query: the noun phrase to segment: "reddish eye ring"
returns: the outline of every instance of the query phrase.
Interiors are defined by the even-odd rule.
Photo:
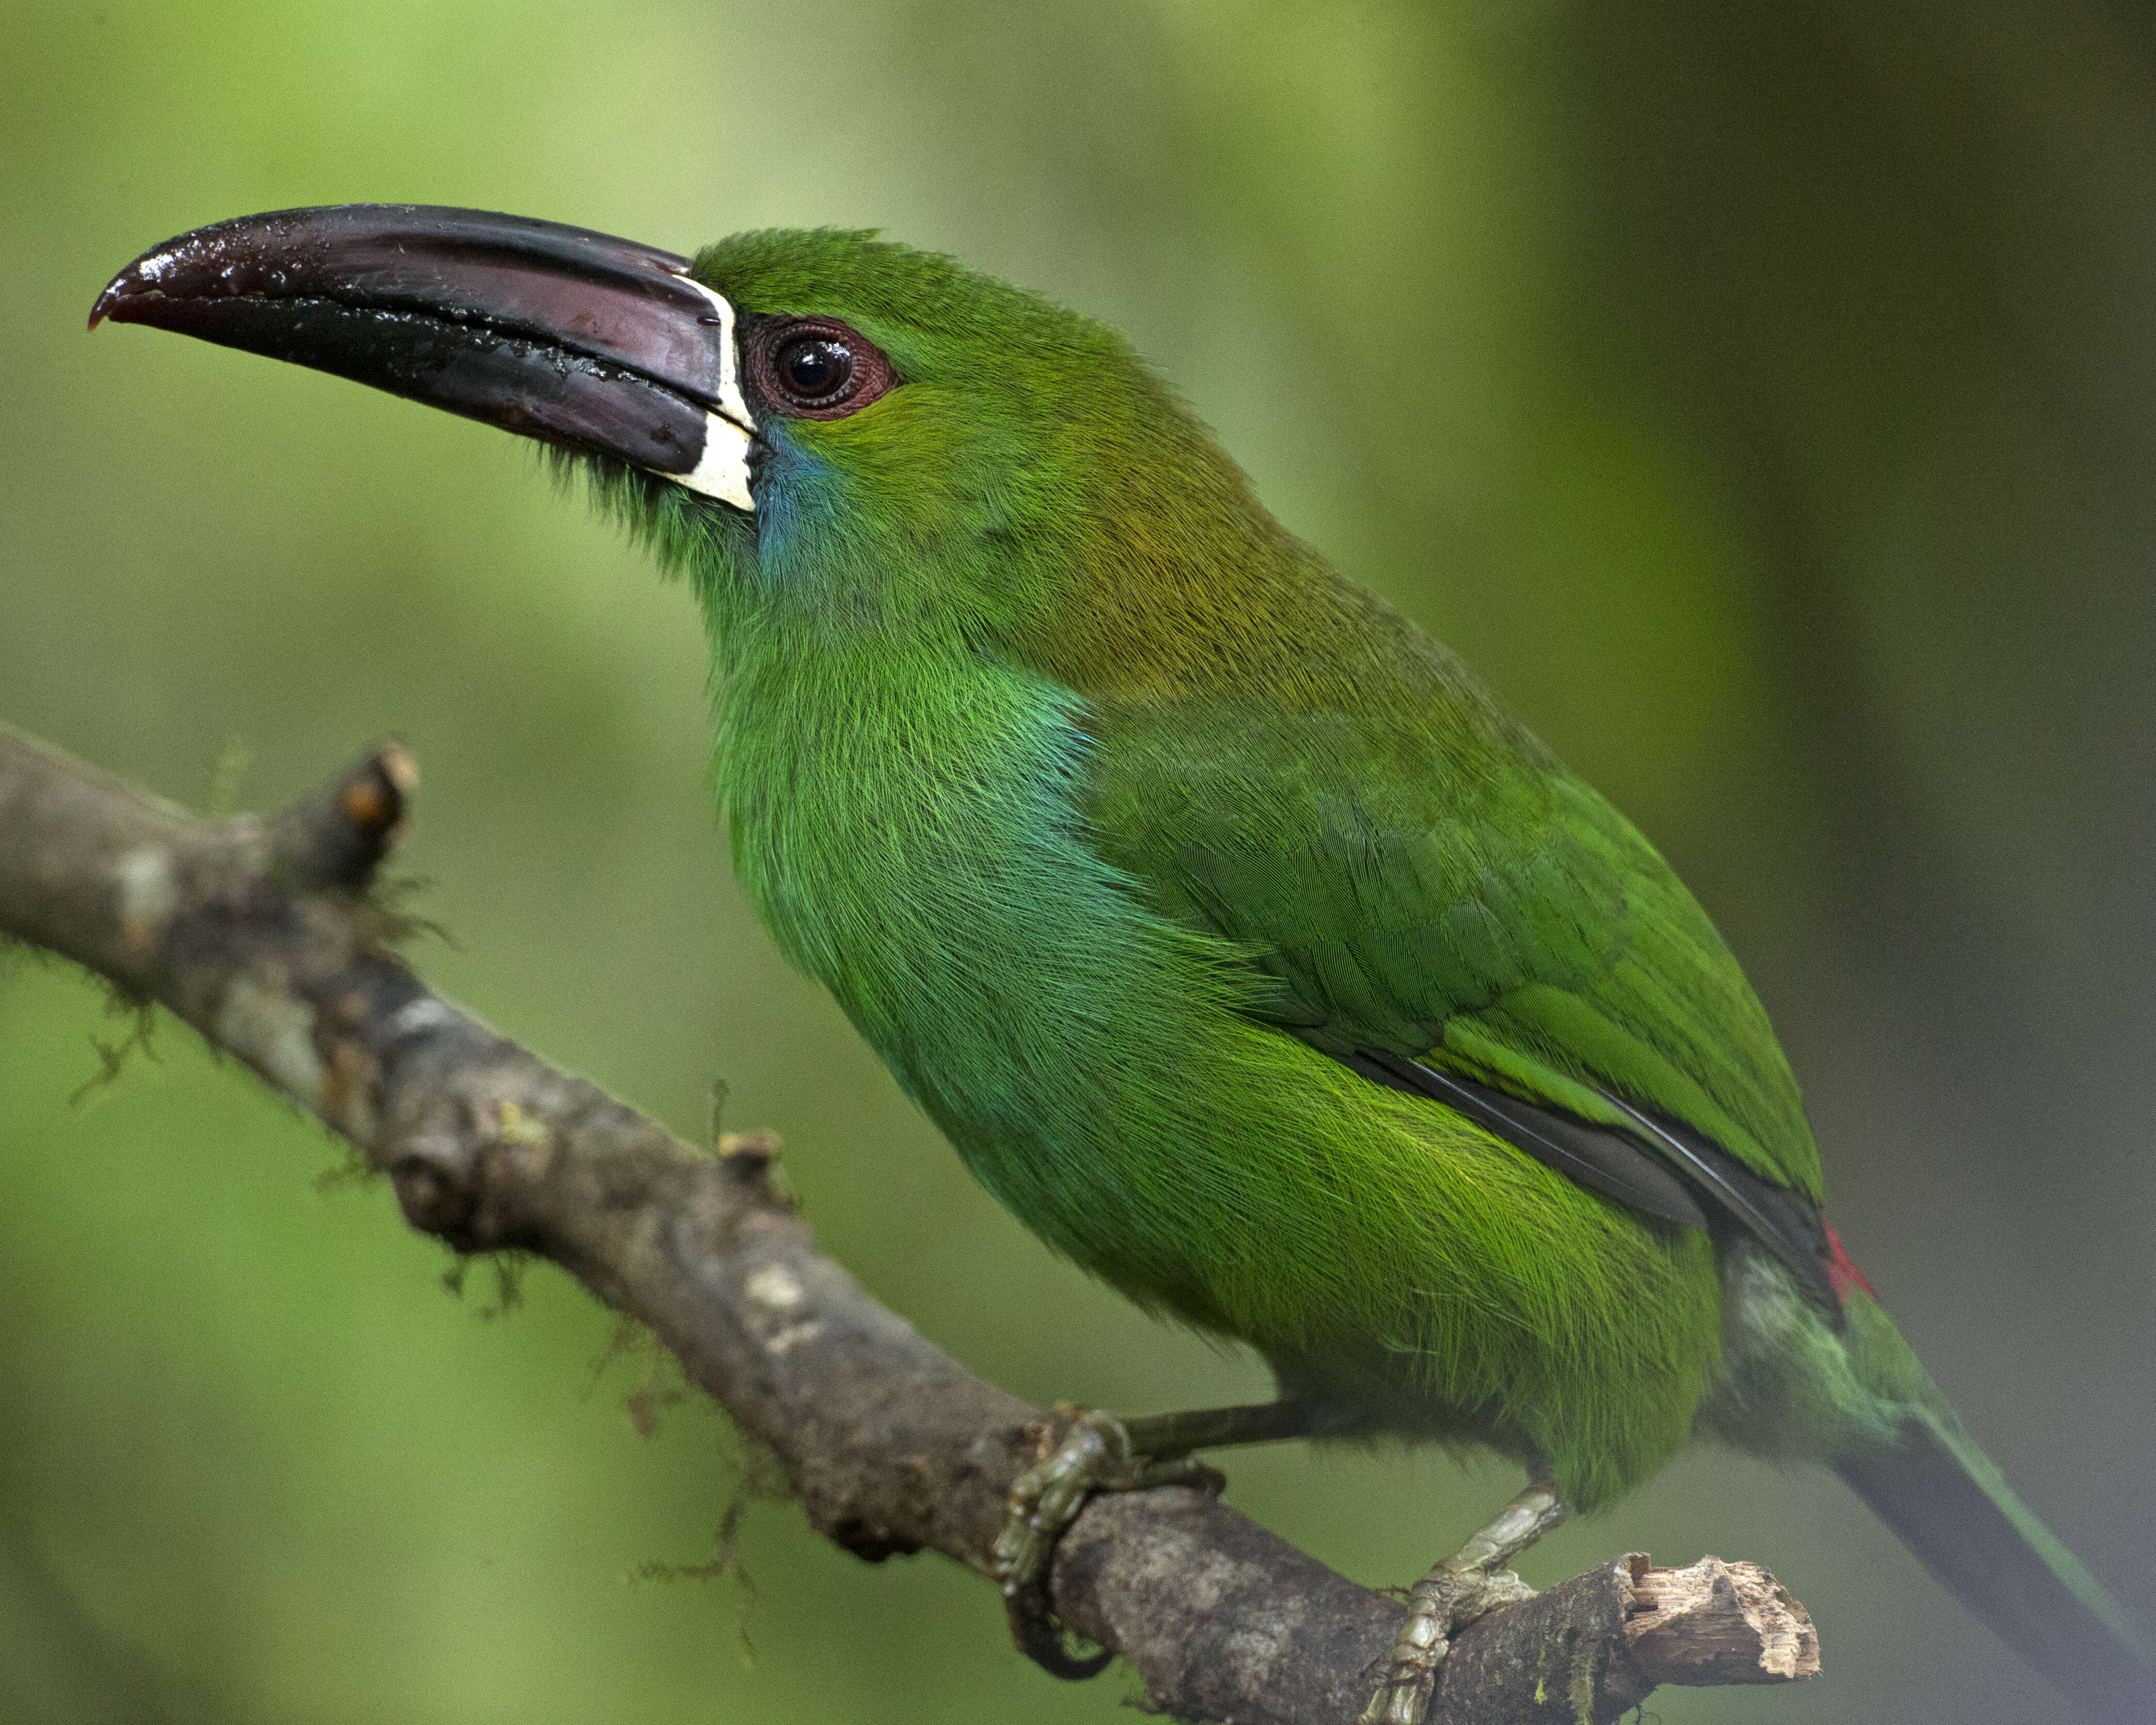
[[[774,317],[752,331],[744,356],[748,382],[766,406],[787,417],[828,419],[846,417],[880,398],[900,382],[888,357],[865,337],[838,320],[816,317]]]

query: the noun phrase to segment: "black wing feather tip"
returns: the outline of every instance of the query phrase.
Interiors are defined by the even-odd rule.
[[[1803,1194],[1764,1181],[1717,1144],[1691,1129],[1657,1117],[1606,1091],[1609,1100],[1635,1122],[1652,1142],[1663,1147],[1750,1235],[1774,1255],[1821,1307],[1839,1317],[1842,1305],[1828,1269],[1830,1252],[1822,1213]]]

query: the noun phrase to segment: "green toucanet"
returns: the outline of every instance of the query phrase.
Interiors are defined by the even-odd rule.
[[[1527,1469],[1530,1490],[1422,1585],[1367,1720],[1417,1719],[1454,1627],[1522,1591],[1503,1562],[1563,1515],[1606,1506],[1702,1433],[1762,1457],[1834,1466],[1943,1580],[2092,1717],[2147,1717],[2155,1692],[2143,1634],[2010,1492],[1912,1354],[1823,1218],[1819,1155],[1791,1073],[1761,1006],[1705,913],[1643,837],[1502,710],[1444,646],[1279,526],[1203,427],[1122,339],[1097,323],[940,257],[844,231],[747,233],[687,259],[571,228],[461,210],[359,205],[249,218],[176,238],[122,271],[92,316],[153,324],[331,371],[547,440],[587,466],[604,502],[694,584],[716,655],[719,782],[737,873],[784,953],[824,983],[985,1186],[1043,1239],[1150,1310],[1256,1348],[1277,1373],[1279,1406],[1129,1422],[1092,1415],[1021,1487],[1000,1556],[1023,1640],[1050,1667],[1080,1668],[1044,1622],[1037,1578],[1045,1551],[1088,1490],[1171,1476],[1192,1446],[1269,1436],[1391,1434],[1488,1445]]]

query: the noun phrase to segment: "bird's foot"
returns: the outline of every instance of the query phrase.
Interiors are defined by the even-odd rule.
[[[1414,1586],[1409,1594],[1409,1613],[1388,1656],[1385,1674],[1356,1725],[1422,1725],[1453,1635],[1489,1610],[1535,1597],[1536,1593],[1508,1568],[1456,1568],[1443,1563]]]
[[[1009,1490],[1008,1517],[995,1544],[991,1572],[1002,1593],[1015,1640],[1020,1650],[1054,1676],[1075,1681],[1096,1676],[1111,1659],[1107,1652],[1077,1656],[1067,1650],[1062,1629],[1054,1618],[1048,1595],[1048,1571],[1055,1545],[1093,1492],[1127,1491],[1172,1484],[1196,1484],[1218,1492],[1220,1475],[1188,1454],[1157,1457],[1138,1451],[1123,1423],[1103,1410],[1090,1410],[1079,1416],[1055,1453],[1020,1476]]]

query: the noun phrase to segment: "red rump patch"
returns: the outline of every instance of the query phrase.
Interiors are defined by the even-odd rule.
[[[1876,1291],[1868,1280],[1848,1256],[1835,1228],[1822,1218],[1829,1250],[1825,1260],[1830,1284],[1838,1300],[1845,1305],[1852,1287],[1860,1287],[1876,1300]]]

